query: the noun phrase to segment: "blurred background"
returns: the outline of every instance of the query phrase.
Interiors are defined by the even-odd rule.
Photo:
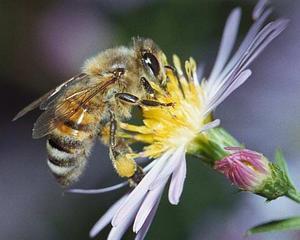
[[[70,239],[88,239],[88,233],[91,227],[112,203],[122,195],[125,189],[101,195],[76,195],[65,193],[55,181],[48,169],[46,159],[45,139],[31,140],[32,125],[40,112],[36,111],[14,123],[10,121],[18,111],[33,100],[65,80],[78,73],[84,60],[107,48],[119,45],[130,45],[132,36],[143,36],[153,38],[170,57],[173,52],[184,58],[192,56],[197,60],[206,62],[207,72],[211,67],[217,51],[226,17],[235,6],[243,7],[243,14],[240,38],[251,24],[251,12],[256,1],[194,0],[138,0],[108,0],[70,1],[48,0],[9,1],[1,0],[0,5],[1,47],[0,70],[0,103],[1,107],[0,122],[0,239],[28,240],[35,239],[51,240]],[[299,94],[300,90],[300,25],[300,1],[273,1],[274,17],[281,16],[292,19],[288,29],[268,47],[252,66],[254,73],[251,79],[222,104],[216,114],[222,120],[223,126],[250,149],[260,151],[273,160],[274,149],[280,146],[286,155],[292,176],[297,184],[300,179],[300,106]],[[226,181],[224,177],[214,172],[195,159],[188,159],[188,174],[183,195],[179,206],[171,206],[164,196],[157,215],[146,239],[233,240],[244,239],[243,235],[247,229],[257,224],[274,219],[300,214],[300,206],[284,198],[266,204],[263,198],[246,193],[240,193]],[[87,188],[98,188],[107,186],[120,182],[113,170],[105,147],[97,143],[85,174],[74,187]],[[278,239],[293,240],[300,239],[300,232],[264,234],[246,238],[252,240],[274,240]],[[109,230],[108,226],[96,239],[105,239]],[[129,233],[123,239],[133,239],[133,234]]]

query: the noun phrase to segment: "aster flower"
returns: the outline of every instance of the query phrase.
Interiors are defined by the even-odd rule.
[[[255,21],[236,52],[229,58],[237,35],[241,12],[239,8],[233,10],[226,23],[218,55],[210,75],[207,79],[197,75],[197,69],[195,61],[191,58],[185,62],[185,70],[182,69],[180,61],[177,56],[172,57],[175,70],[167,69],[166,73],[168,81],[165,91],[152,84],[157,92],[157,99],[161,102],[173,102],[173,107],[160,107],[154,108],[142,107],[144,125],[140,126],[125,123],[120,126],[130,134],[124,135],[136,141],[143,142],[148,144],[140,154],[144,157],[153,158],[164,156],[164,167],[157,169],[158,178],[154,182],[158,183],[159,181],[171,178],[169,193],[169,200],[173,205],[178,203],[183,186],[186,170],[186,164],[185,157],[186,153],[197,155],[212,165],[214,161],[222,159],[227,154],[223,146],[240,146],[226,131],[211,129],[219,125],[219,120],[213,120],[212,111],[236,89],[246,81],[251,75],[249,65],[268,44],[286,28],[288,21],[282,19],[273,21],[262,27],[264,22],[271,12],[260,3],[260,7],[255,9],[254,17]],[[177,199],[172,199],[171,189],[175,190]]]
[[[272,21],[262,28],[264,22],[271,12],[270,9],[265,9],[264,6],[260,6],[260,12],[256,7],[255,21],[238,49],[229,61],[229,57],[234,46],[235,40],[237,35],[241,12],[239,8],[233,10],[226,23],[218,55],[210,75],[207,79],[197,75],[197,70],[195,61],[191,58],[185,62],[185,71],[182,70],[181,64],[179,58],[175,55],[173,58],[173,63],[177,73],[169,69],[165,70],[168,80],[167,88],[165,92],[161,90],[158,86],[152,86],[157,90],[158,94],[157,99],[162,102],[174,102],[173,108],[157,107],[159,108],[142,107],[143,112],[144,126],[138,126],[127,124],[122,124],[122,128],[132,133],[131,138],[135,140],[149,144],[140,155],[152,158],[158,157],[169,151],[174,152],[182,146],[182,151],[186,151],[197,137],[205,137],[205,131],[210,128],[217,126],[219,122],[218,120],[213,120],[211,114],[214,109],[251,76],[251,71],[248,67],[252,62],[270,42],[282,32],[286,28],[288,21],[283,19]]]
[[[173,58],[174,69],[166,67],[167,82],[165,90],[151,82],[152,86],[157,92],[157,101],[174,104],[170,107],[142,107],[143,115],[143,126],[138,126],[125,123],[120,124],[123,131],[119,134],[124,137],[138,142],[142,142],[147,144],[138,156],[153,159],[147,167],[145,176],[137,186],[113,205],[96,224],[89,235],[94,236],[111,222],[112,228],[107,239],[121,239],[125,231],[133,224],[133,231],[137,234],[136,239],[143,239],[153,219],[164,189],[169,181],[168,197],[171,204],[178,204],[182,193],[186,174],[186,153],[196,155],[212,166],[214,162],[223,158],[229,154],[223,147],[230,146],[239,146],[238,142],[223,129],[218,127],[220,120],[214,120],[212,114],[213,110],[250,77],[251,73],[249,66],[265,47],[287,27],[287,20],[280,19],[269,23],[263,27],[263,24],[271,12],[262,5],[254,10],[254,22],[238,49],[229,60],[237,35],[241,13],[239,7],[233,10],[226,23],[218,55],[211,73],[208,78],[203,78],[192,57],[184,63],[184,70],[179,59],[175,54]],[[104,192],[110,189],[98,190],[93,192]]]

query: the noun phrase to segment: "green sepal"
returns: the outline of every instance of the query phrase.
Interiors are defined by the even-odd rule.
[[[294,190],[294,187],[291,185],[289,180],[287,176],[284,171],[282,171],[280,167],[277,164],[269,163],[269,166],[271,171],[271,175],[267,178],[264,181],[259,188],[254,191],[257,194],[264,197],[269,201],[273,200],[279,197],[286,195],[290,190]]]
[[[246,234],[248,236],[253,234],[269,232],[281,231],[296,230],[300,230],[300,217],[292,217],[290,218],[283,219],[279,220],[276,220],[262,224],[256,226],[248,230]]]
[[[187,153],[200,158],[204,162],[213,167],[215,162],[222,159],[227,156],[230,155],[230,151],[225,150],[225,147],[243,147],[239,142],[228,133],[225,129],[220,127],[216,127],[198,135],[188,146]]]

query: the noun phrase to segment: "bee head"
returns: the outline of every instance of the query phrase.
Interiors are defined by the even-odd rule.
[[[137,55],[137,59],[140,61],[147,76],[147,79],[157,82],[161,85],[165,80],[166,76],[165,75],[165,71],[164,66],[168,64],[167,63],[165,55],[159,47],[155,44],[153,40],[137,37],[138,38],[133,38],[133,41],[135,52]]]

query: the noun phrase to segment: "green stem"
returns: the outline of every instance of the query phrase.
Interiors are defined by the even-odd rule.
[[[214,166],[214,162],[222,159],[230,154],[229,152],[225,150],[225,147],[235,147],[242,146],[237,140],[224,129],[220,127],[218,127],[209,130],[203,134],[199,134],[189,146],[187,152],[190,154],[199,158],[204,162],[210,165],[210,166]]]
[[[300,192],[296,191],[298,190],[292,189],[294,190],[289,190],[286,195],[287,197],[294,201],[298,203],[300,203]]]

